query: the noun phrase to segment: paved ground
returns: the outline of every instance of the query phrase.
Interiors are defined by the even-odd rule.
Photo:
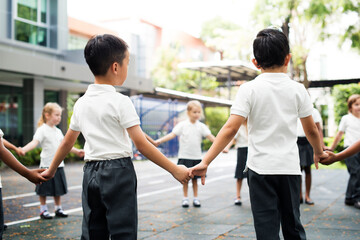
[[[147,240],[198,239],[256,239],[253,225],[246,180],[242,192],[243,203],[241,207],[233,205],[233,199],[235,195],[235,182],[233,175],[235,164],[235,150],[227,154],[221,154],[210,167],[206,185],[200,187],[199,195],[202,202],[202,207],[185,209],[180,206],[182,195],[181,186],[171,176],[161,169],[148,161],[138,161],[134,162],[138,177],[139,221],[138,238]],[[8,169],[1,170],[3,189],[3,200],[5,211],[5,221],[9,226],[4,235],[4,239],[80,239],[82,214],[80,197],[81,191],[82,163],[67,164],[65,168],[69,187],[69,193],[63,197],[63,206],[70,216],[66,219],[38,220],[38,199],[33,192],[34,186]],[[313,180],[312,197],[315,202],[315,206],[301,205],[301,218],[306,230],[308,239],[360,239],[360,210],[343,205],[344,193],[348,177],[346,170],[321,169],[313,172]],[[50,200],[48,205],[51,212],[53,211],[53,204]]]

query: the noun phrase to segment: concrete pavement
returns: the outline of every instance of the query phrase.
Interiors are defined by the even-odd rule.
[[[228,154],[221,154],[209,168],[205,186],[200,186],[199,193],[202,205],[201,209],[190,206],[187,210],[181,207],[182,187],[170,175],[149,161],[134,161],[138,177],[139,221],[138,239],[154,240],[173,239],[256,239],[252,219],[247,184],[244,180],[242,192],[243,206],[235,206],[233,202],[235,195],[235,181],[233,177],[236,159],[236,152],[232,151]],[[33,191],[33,185],[10,170],[6,169],[1,170],[5,213],[5,221],[10,225],[4,234],[4,239],[80,239],[82,218],[80,192],[81,194],[82,163],[66,164],[65,169],[70,190],[63,200],[64,209],[70,212],[67,219],[38,220],[38,206],[24,207],[37,201],[37,196],[26,196]],[[301,205],[301,219],[306,231],[307,239],[360,239],[360,210],[344,205],[344,194],[348,178],[348,174],[346,170],[321,169],[313,172],[313,183],[311,197],[315,202],[315,206]],[[53,208],[50,202],[49,209]]]

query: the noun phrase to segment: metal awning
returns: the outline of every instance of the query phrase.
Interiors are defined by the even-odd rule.
[[[231,81],[238,81],[251,80],[255,78],[259,73],[255,68],[243,63],[242,61],[232,60],[234,61],[226,60],[221,61],[203,62],[197,62],[181,63],[177,66],[180,68],[184,68],[197,71],[203,72],[209,75],[216,77],[217,81],[221,82],[225,82],[229,80],[229,76]]]

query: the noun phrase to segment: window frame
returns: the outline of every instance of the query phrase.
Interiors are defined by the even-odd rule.
[[[12,14],[13,18],[12,19],[11,30],[12,34],[11,35],[13,40],[28,44],[35,45],[35,46],[49,48],[50,44],[50,22],[49,24],[50,18],[50,11],[49,0],[45,0],[46,2],[46,23],[41,22],[41,1],[43,0],[36,0],[37,2],[37,20],[36,22],[34,21],[19,17],[18,14],[18,4],[19,0],[16,0],[11,3],[13,4],[12,9],[13,9]],[[45,28],[46,30],[46,46],[39,45],[38,43],[34,44],[27,42],[21,41],[16,39],[15,33],[15,29],[16,21],[17,21],[38,27]]]

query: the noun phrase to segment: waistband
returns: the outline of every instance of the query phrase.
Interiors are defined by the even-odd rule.
[[[107,160],[103,160],[87,161],[84,166],[84,169],[93,168],[108,168],[121,167],[128,166],[130,163],[132,166],[132,162],[130,157],[123,157],[125,158],[120,158]]]

